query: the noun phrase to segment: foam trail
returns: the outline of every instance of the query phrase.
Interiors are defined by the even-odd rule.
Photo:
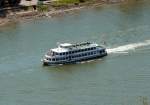
[[[129,50],[135,50],[135,48],[143,47],[146,46],[150,45],[150,40],[145,40],[144,42],[134,43],[121,46],[115,48],[107,49],[106,50],[108,54],[111,53],[124,53]]]

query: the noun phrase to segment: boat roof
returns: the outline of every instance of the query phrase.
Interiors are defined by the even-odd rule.
[[[70,51],[68,49],[59,47],[58,48],[50,49],[54,52],[61,53],[61,52],[65,52]]]
[[[83,49],[87,48],[96,47],[99,45],[95,43],[85,42],[84,42],[82,43],[73,44],[69,43],[65,43],[59,44],[57,48],[51,49],[51,51],[59,53],[71,51],[72,50]]]
[[[63,43],[58,46],[66,48],[69,47],[70,47],[74,44],[68,43]]]

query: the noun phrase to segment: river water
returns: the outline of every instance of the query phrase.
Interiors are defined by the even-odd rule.
[[[0,105],[146,105],[150,104],[150,27],[150,0],[133,0],[126,4],[116,5],[104,5],[99,7],[84,9],[49,19],[38,19],[25,22],[21,22],[10,24],[9,26],[0,28],[0,101]],[[45,52],[50,48],[56,47],[56,42],[80,42],[83,41],[92,41],[105,46],[108,52],[108,56],[103,58],[103,59],[90,62],[73,65],[67,65],[52,67],[43,67],[42,64],[41,59]]]

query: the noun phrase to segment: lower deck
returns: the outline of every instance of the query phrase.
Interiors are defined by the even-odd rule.
[[[43,65],[46,65],[44,66],[49,65],[53,65],[66,64],[72,64],[80,62],[85,61],[96,59],[103,58],[101,57],[107,56],[107,53],[105,53],[101,55],[92,56],[84,58],[72,60],[61,61],[53,62],[47,62],[43,61]]]

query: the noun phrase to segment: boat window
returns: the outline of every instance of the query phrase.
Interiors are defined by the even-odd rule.
[[[54,57],[52,60],[53,61],[55,61]]]
[[[65,52],[62,54],[65,55]]]
[[[62,53],[59,54],[62,55]]]
[[[106,50],[103,50],[103,54],[105,51]]]
[[[104,50],[101,50],[100,53],[104,53]]]
[[[90,55],[90,52],[88,52],[88,55]]]
[[[56,55],[56,52],[53,52],[54,55]]]
[[[88,55],[86,54],[88,53],[84,53],[84,56]]]
[[[94,54],[96,54],[96,51],[94,51]]]
[[[102,51],[98,51],[101,53],[102,53]]]
[[[88,50],[91,50],[89,47]]]

